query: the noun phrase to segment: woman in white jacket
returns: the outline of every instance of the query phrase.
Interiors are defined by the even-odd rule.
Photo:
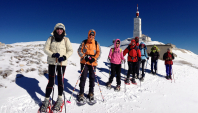
[[[46,112],[50,102],[49,97],[50,99],[50,94],[51,94],[55,79],[55,67],[57,72],[58,84],[58,98],[52,110],[58,111],[61,109],[61,105],[63,105],[64,104],[62,99],[63,87],[64,72],[65,72],[67,64],[67,59],[72,55],[73,51],[72,46],[70,42],[69,38],[65,37],[66,36],[65,27],[62,23],[57,23],[54,28],[53,32],[51,33],[52,37],[51,35],[46,42],[44,48],[44,52],[48,55],[47,62],[49,64],[48,68],[49,80],[46,89],[45,100],[44,100],[40,110],[42,112]],[[61,63],[62,65],[62,74],[61,71]],[[58,62],[56,63],[56,59],[58,59]],[[57,69],[56,66],[57,64]]]

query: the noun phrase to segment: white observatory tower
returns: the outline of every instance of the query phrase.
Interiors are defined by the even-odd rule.
[[[135,36],[139,37],[142,37],[141,24],[141,18],[139,18],[138,3],[137,5],[136,18],[134,18],[134,24],[133,37],[137,37]]]

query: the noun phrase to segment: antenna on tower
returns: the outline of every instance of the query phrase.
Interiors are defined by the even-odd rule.
[[[137,3],[137,8],[136,15],[137,19],[139,16],[138,5]]]

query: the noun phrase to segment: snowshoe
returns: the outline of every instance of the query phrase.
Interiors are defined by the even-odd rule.
[[[88,99],[87,102],[89,105],[93,105],[97,103],[95,99],[94,101],[94,94],[93,93],[89,93],[87,96]]]
[[[52,112],[50,113],[61,113],[62,111],[62,109],[64,105],[64,100],[63,102],[62,98],[58,98],[56,102],[55,103],[52,108]]]
[[[137,85],[137,84],[134,78],[132,78],[131,81],[132,84]]]
[[[117,85],[114,90],[114,91],[119,92],[120,90],[120,85]]]
[[[85,105],[86,104],[86,100],[84,96],[84,94],[80,94],[76,97],[78,97],[77,100],[77,105],[80,106]]]
[[[125,84],[128,85],[130,85],[130,81],[129,78],[126,78],[125,80]]]
[[[111,83],[108,82],[106,87],[108,87],[106,88],[110,90],[111,88]]]
[[[51,105],[50,100],[46,99],[42,102],[42,104],[40,108],[39,107],[38,113],[50,113],[51,109]]]

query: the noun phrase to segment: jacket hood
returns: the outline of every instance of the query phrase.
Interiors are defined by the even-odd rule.
[[[94,38],[95,40],[96,32],[94,29],[90,29],[92,30],[89,30],[88,35],[88,42],[91,42],[92,41],[90,37],[90,35],[93,31],[94,35]]]
[[[65,33],[64,35],[66,36],[66,30],[64,24],[60,23],[57,23],[54,28],[53,33],[52,31],[51,35],[54,36],[54,32],[56,29],[57,28],[60,26],[62,27]]]
[[[116,39],[114,42],[114,48],[116,48],[116,42],[119,41],[120,42],[120,39]],[[120,44],[119,45],[118,49],[119,47],[120,49]]]
[[[139,46],[139,48],[141,48],[141,44],[144,44],[145,46],[146,51],[147,49],[147,47],[145,43],[143,42],[141,42]]]

